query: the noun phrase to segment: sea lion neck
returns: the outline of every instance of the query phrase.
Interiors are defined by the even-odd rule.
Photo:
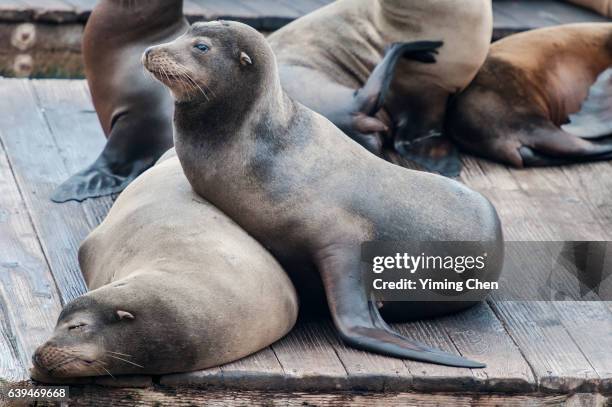
[[[274,69],[271,75],[267,75],[267,80],[255,86],[248,87],[237,84],[233,94],[217,94],[208,99],[201,97],[192,101],[175,102],[174,122],[177,131],[175,136],[178,142],[196,143],[212,146],[220,146],[240,138],[251,139],[257,136],[262,136],[262,128],[269,129],[265,134],[274,133],[274,129],[287,127],[294,112],[294,103],[282,90],[278,76]]]

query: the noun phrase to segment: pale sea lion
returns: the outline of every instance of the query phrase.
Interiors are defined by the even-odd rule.
[[[289,96],[328,118],[339,128],[372,151],[380,154],[381,139],[379,134],[388,128],[392,135],[391,148],[428,169],[448,175],[458,175],[461,165],[451,143],[443,134],[445,110],[449,97],[465,88],[475,76],[485,59],[492,36],[492,8],[490,0],[429,0],[339,0],[298,19],[270,35],[268,39],[277,57],[281,82]],[[439,41],[440,48],[434,64],[423,64],[419,53],[409,52],[395,64],[393,58],[383,58],[386,49],[394,43],[403,43],[424,40]],[[369,103],[363,94],[380,96],[377,104]],[[391,48],[387,55],[392,55],[399,50]]]
[[[612,23],[583,23],[544,28],[509,36],[493,44],[484,66],[470,86],[451,103],[448,114],[448,132],[459,145],[468,152],[518,167],[553,165],[612,158],[612,143],[589,138],[607,137],[605,123],[591,120],[592,126],[582,125],[580,129],[570,123],[570,114],[579,112],[592,86],[600,74],[612,66]],[[598,86],[607,87],[607,98],[594,88],[593,98],[598,98],[604,105],[585,104],[589,111],[599,117],[611,116],[610,80],[603,77]],[[578,131],[576,135],[570,133],[572,127]],[[560,127],[569,123],[567,131]]]
[[[400,335],[389,328],[363,286],[360,265],[360,243],[366,241],[440,240],[447,241],[478,241],[488,248],[489,263],[482,273],[493,280],[500,276],[503,246],[500,224],[496,211],[483,196],[450,179],[393,165],[369,153],[322,116],[293,101],[282,89],[273,51],[262,35],[248,26],[234,22],[195,23],[187,33],[172,42],[149,48],[142,57],[145,67],[170,89],[176,99],[174,120],[176,150],[187,177],[196,191],[233,219],[266,247],[289,270],[302,269],[317,270],[321,275],[332,317],[342,339],[352,346],[388,355],[456,366],[479,367],[484,365],[430,348]],[[457,311],[467,305],[448,302],[434,310],[429,304],[385,303],[382,309],[410,318],[415,314],[431,316]],[[205,85],[211,98],[190,87],[180,66],[187,68],[189,76],[201,87]]]
[[[65,306],[60,315],[53,336],[34,353],[32,376],[38,380],[113,374],[160,374],[189,371],[215,366],[235,360],[264,348],[286,334],[295,323],[298,307],[296,293],[290,280],[272,256],[234,222],[193,192],[176,157],[171,157],[141,175],[118,198],[104,221],[84,241],[79,252],[79,262],[90,291]]]
[[[102,152],[93,164],[75,174],[56,189],[51,198],[55,202],[74,200],[81,201],[87,198],[107,195],[120,192],[143,171],[152,166],[162,153],[172,147],[172,120],[173,102],[167,91],[148,75],[144,74],[140,61],[143,50],[148,46],[175,38],[187,29],[188,25],[182,13],[183,0],[102,0],[94,8],[85,28],[82,47],[86,76],[99,121],[108,140]]]

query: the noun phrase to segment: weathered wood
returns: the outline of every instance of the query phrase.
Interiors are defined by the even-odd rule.
[[[510,240],[599,240],[607,235],[583,198],[577,194],[559,168],[543,168],[523,170],[509,170],[501,166],[474,159],[465,159],[466,168],[461,179],[490,198],[500,214],[506,238]],[[531,366],[542,390],[569,391],[573,389],[591,389],[606,385],[607,379],[598,374],[573,338],[580,334],[574,325],[563,326],[563,320],[552,303],[499,301],[491,300],[491,305]],[[531,284],[528,278],[522,278],[518,283]]]
[[[329,324],[320,324],[308,321],[301,321],[292,331],[289,335],[272,345],[274,351],[283,369],[285,376],[285,380],[292,389],[299,390],[311,390],[324,389],[329,390],[346,388],[348,376],[346,370],[333,349],[329,343],[328,337],[334,334]]]
[[[88,88],[85,81],[54,80],[37,80],[31,82],[35,92],[37,104],[43,115],[53,136],[52,141],[57,147],[59,161],[64,165],[68,174],[72,174],[92,163],[102,150],[106,141],[92,104]],[[98,225],[105,217],[112,204],[113,200],[109,197],[101,197],[101,198],[89,199],[80,204],[86,216],[91,229]]]
[[[31,83],[27,81],[7,79],[0,81],[0,93],[11,97],[0,98],[0,109],[3,113],[0,117],[0,139],[3,143],[33,222],[60,293],[64,303],[87,291],[77,264],[76,254],[79,244],[89,231],[90,227],[79,204],[72,202],[59,205],[50,201],[49,196],[53,189],[68,176],[64,163],[57,159],[59,154],[49,130],[48,124],[36,104],[36,99]]]
[[[54,326],[60,310],[60,301],[57,290],[29,217],[28,213],[10,168],[5,153],[0,144],[0,209],[0,309],[3,331],[0,335],[0,346],[3,350],[0,354],[0,378],[18,381],[24,379],[24,368],[30,367],[31,356],[36,348],[47,339]]]
[[[348,405],[357,407],[382,406],[451,406],[464,407],[557,406],[576,406],[602,407],[608,403],[610,399],[598,394],[548,395],[516,395],[512,396],[496,395],[468,395],[397,393],[298,393],[243,391],[199,391],[187,388],[167,390],[162,388],[146,389],[111,389],[92,386],[72,387],[70,406],[187,406],[200,405],[226,407],[237,406],[316,406],[343,407]]]

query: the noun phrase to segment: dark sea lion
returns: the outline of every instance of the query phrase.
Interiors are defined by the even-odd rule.
[[[488,245],[489,265],[483,273],[494,279],[500,274],[503,248],[500,224],[495,210],[483,196],[450,179],[393,165],[369,153],[322,116],[293,101],[282,89],[273,51],[262,35],[248,26],[234,22],[195,23],[187,33],[172,42],[149,48],[142,57],[145,67],[170,89],[176,99],[174,119],[176,150],[187,177],[196,191],[233,219],[272,252],[288,271],[305,266],[320,273],[333,319],[342,339],[352,346],[388,355],[456,366],[479,367],[483,365],[424,346],[398,334],[390,329],[366,294],[360,268],[360,243],[366,241],[439,240],[483,242]],[[400,308],[405,318],[431,307],[427,302],[405,307],[400,303],[384,303],[383,310]],[[189,76],[201,87],[206,86],[211,97],[191,88],[179,66],[187,68]],[[449,301],[437,314],[453,312],[460,307]]]
[[[141,54],[148,46],[175,38],[187,29],[187,23],[182,12],[183,0],[102,0],[95,7],[85,27],[82,48],[86,75],[96,111],[101,125],[108,140],[101,154],[92,165],[75,174],[56,189],[51,198],[55,202],[74,200],[81,201],[87,198],[107,195],[119,192],[141,173],[154,164],[161,154],[172,147],[172,122],[173,102],[167,91],[148,75],[144,74],[140,61]]]
[[[593,84],[601,73],[612,66],[612,23],[585,23],[558,26],[530,31],[507,37],[493,44],[484,66],[470,86],[451,104],[448,114],[448,132],[461,147],[471,153],[518,167],[553,165],[607,159],[612,158],[612,143],[588,139],[589,134],[583,130],[579,137],[564,130],[561,126],[569,123],[571,114],[579,111]],[[612,113],[612,105],[608,96],[606,105],[600,107],[599,116]],[[592,136],[605,136],[611,134],[592,134]]]
[[[32,378],[43,381],[61,378],[113,374],[160,374],[189,371],[215,366],[235,360],[264,348],[283,336],[292,328],[297,316],[297,296],[290,280],[272,256],[242,229],[221,212],[195,194],[186,180],[177,157],[169,157],[137,178],[118,198],[104,221],[84,241],[79,252],[79,260],[86,281],[91,291],[66,305],[60,315],[53,336],[37,349],[33,358]]]
[[[384,141],[403,156],[416,162],[428,169],[448,175],[457,175],[461,165],[451,143],[443,134],[444,115],[449,96],[465,88],[475,76],[486,57],[492,34],[492,9],[490,0],[470,0],[466,1],[446,0],[339,0],[298,19],[270,35],[268,39],[277,57],[281,82],[288,95],[326,117],[347,134],[379,155]],[[393,43],[406,43],[425,40],[440,41],[435,64],[423,64],[434,61],[426,50],[392,47]],[[381,133],[390,134],[386,141],[381,138]]]

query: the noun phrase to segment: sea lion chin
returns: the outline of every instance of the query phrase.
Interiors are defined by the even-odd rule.
[[[448,314],[474,304],[449,302],[433,308],[429,303],[384,303],[381,311],[372,301],[362,284],[360,246],[362,242],[375,240],[388,241],[477,241],[486,247],[488,262],[482,273],[490,282],[498,279],[503,258],[503,245],[500,222],[492,205],[481,195],[450,179],[393,165],[369,153],[322,116],[291,99],[282,89],[274,54],[266,39],[254,29],[237,22],[195,23],[180,40],[154,48],[151,52],[164,52],[194,72],[200,71],[214,96],[208,100],[194,92],[194,99],[176,102],[174,119],[176,150],[186,176],[195,191],[229,216],[267,248],[287,270],[316,270],[320,275],[333,321],[342,339],[351,346],[386,355],[455,366],[477,368],[485,365],[425,346],[393,331],[380,316],[389,308],[404,319]],[[203,41],[210,49],[203,54],[192,48]],[[483,291],[477,302],[487,296]]]

